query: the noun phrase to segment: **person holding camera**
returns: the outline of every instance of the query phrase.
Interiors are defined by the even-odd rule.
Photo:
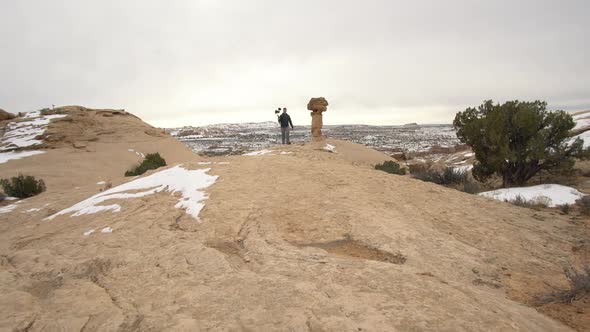
[[[282,144],[291,144],[290,139],[290,129],[294,128],[290,117],[287,113],[287,108],[283,108],[283,113],[278,117],[278,121],[280,124],[281,128],[282,140]],[[290,126],[291,128],[288,127]]]

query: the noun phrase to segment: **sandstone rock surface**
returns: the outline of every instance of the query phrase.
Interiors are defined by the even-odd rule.
[[[5,111],[1,109],[0,110],[0,121],[10,120],[15,118],[16,117],[15,115]]]

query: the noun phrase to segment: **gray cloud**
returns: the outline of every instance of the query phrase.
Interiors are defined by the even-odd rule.
[[[41,1],[4,1],[0,5],[0,39],[3,43],[0,66],[0,107],[14,112],[31,110],[53,104],[78,104],[94,107],[125,108],[155,125],[166,126],[220,122],[259,121],[272,119],[272,110],[279,106],[288,106],[296,121],[309,122],[305,107],[308,97],[323,95],[332,103],[326,123],[361,123],[450,122],[455,112],[490,98],[500,101],[511,99],[543,99],[553,108],[590,109],[590,46],[586,41],[590,29],[588,1],[412,1],[263,1]]]

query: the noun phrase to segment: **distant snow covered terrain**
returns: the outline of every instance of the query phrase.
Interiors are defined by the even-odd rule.
[[[102,192],[74,205],[71,207],[58,212],[46,218],[49,220],[61,215],[72,214],[72,216],[78,216],[108,211],[117,212],[121,211],[121,206],[116,203],[105,205],[100,204],[106,201],[116,199],[125,199],[142,197],[165,191],[172,193],[170,194],[180,193],[181,195],[175,207],[184,209],[189,214],[198,220],[199,213],[205,205],[201,202],[207,198],[205,194],[202,190],[212,185],[218,177],[207,174],[210,169],[187,170],[180,165],[129,182]]]
[[[330,138],[347,140],[368,146],[386,153],[407,151],[420,152],[426,151],[433,147],[453,147],[459,143],[452,125],[395,126],[341,125],[326,125],[323,130],[324,134]],[[278,123],[272,122],[263,122],[261,123],[227,124],[212,125],[203,127],[187,127],[166,129],[169,133],[191,148],[195,152],[213,156],[218,155],[239,155],[249,152],[267,148],[272,145],[280,144],[280,131]],[[296,143],[310,141],[312,136],[309,125],[299,126],[295,122],[295,129],[291,131],[291,142]],[[307,122],[308,116],[303,119]],[[295,121],[296,117],[292,115]]]
[[[502,201],[513,201],[520,197],[528,201],[533,201],[543,197],[549,198],[549,207],[555,207],[559,205],[569,204],[573,204],[585,195],[573,188],[561,185],[553,184],[546,184],[544,185],[540,185],[528,187],[508,188],[485,192],[478,194],[481,196],[487,197]]]

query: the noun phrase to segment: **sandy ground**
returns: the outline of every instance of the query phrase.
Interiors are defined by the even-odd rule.
[[[567,331],[571,328],[526,305],[534,295],[565,284],[562,268],[577,261],[580,252],[571,249],[586,240],[576,224],[558,213],[520,208],[404,177],[373,170],[371,165],[389,158],[375,151],[348,142],[328,141],[336,147],[336,154],[323,150],[323,144],[296,145],[271,148],[275,152],[261,156],[238,156],[208,159],[213,165],[198,165],[203,160],[169,137],[145,133],[142,122],[128,117],[97,119],[103,125],[118,128],[81,148],[58,141],[48,153],[0,164],[0,178],[21,172],[41,177],[48,183],[48,192],[20,202],[15,210],[0,215],[0,330],[47,331],[186,331],[205,330],[382,331],[386,330],[481,331],[498,330]],[[220,179],[207,190],[209,197],[198,222],[174,206],[178,198],[164,193],[120,201],[123,210],[76,217],[60,216],[50,221],[42,219],[100,191],[99,180],[111,181],[115,185],[130,180],[121,174],[140,158],[127,149],[132,148],[145,153],[159,151],[171,166],[181,162],[188,168],[207,168]],[[579,330],[590,312],[587,306],[582,306],[582,317],[572,323]],[[83,235],[87,230],[108,227],[114,232]],[[64,131],[77,121],[54,124]]]

